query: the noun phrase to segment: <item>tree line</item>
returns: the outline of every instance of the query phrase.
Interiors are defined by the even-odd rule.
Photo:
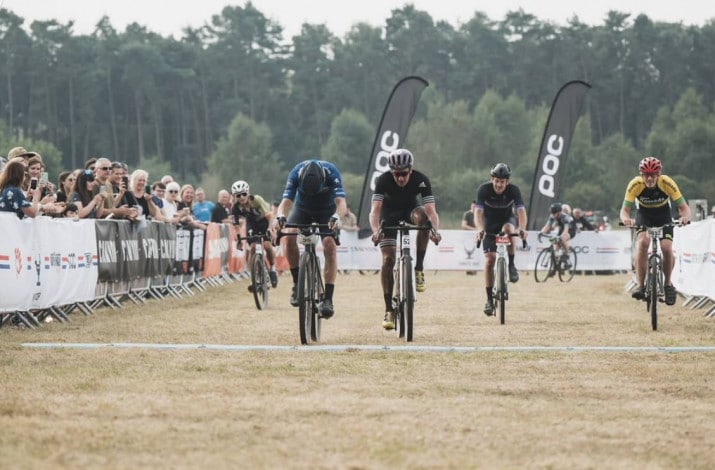
[[[104,155],[150,171],[155,176],[171,171],[181,181],[203,184],[211,192],[241,177],[269,199],[278,198],[287,170],[300,160],[318,156],[338,163],[352,204],[356,209],[375,132],[388,95],[397,80],[416,74],[429,81],[405,145],[414,151],[418,166],[432,178],[440,211],[457,217],[473,198],[476,186],[487,178],[488,168],[499,160],[509,163],[527,200],[539,145],[551,102],[563,83],[577,78],[592,84],[567,162],[561,199],[586,208],[602,209],[615,216],[626,186],[644,153],[660,157],[687,197],[715,200],[713,152],[715,148],[715,23],[699,26],[654,22],[649,17],[610,10],[601,25],[586,25],[574,16],[565,26],[543,21],[521,9],[495,21],[477,10],[469,21],[456,27],[408,4],[393,10],[380,27],[358,22],[341,38],[322,24],[304,24],[299,34],[285,39],[282,27],[248,1],[242,6],[226,6],[198,28],[186,28],[180,38],[164,37],[135,22],[119,32],[107,17],[100,19],[91,35],[74,34],[72,21],[65,24],[51,19],[29,23],[6,8],[0,11],[0,150],[20,144],[41,151],[53,175],[61,169],[80,167],[89,156]]]

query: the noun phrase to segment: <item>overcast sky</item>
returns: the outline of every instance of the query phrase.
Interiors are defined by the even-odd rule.
[[[357,22],[365,22],[381,27],[392,10],[410,2],[421,10],[427,11],[435,20],[445,20],[457,27],[472,17],[475,11],[482,11],[493,20],[501,20],[508,11],[521,9],[541,19],[564,25],[576,14],[581,21],[590,24],[601,24],[609,10],[631,13],[634,17],[643,12],[654,20],[700,25],[715,17],[715,4],[705,0],[599,0],[584,1],[564,0],[414,0],[358,0],[350,2],[343,0],[254,0],[253,4],[265,15],[283,26],[285,39],[299,33],[302,22],[325,23],[334,34],[341,37]],[[186,26],[198,27],[207,22],[226,5],[245,5],[245,1],[213,0],[24,0],[0,0],[0,5],[25,19],[27,28],[33,20],[57,19],[64,23],[70,20],[75,22],[74,33],[89,34],[99,19],[106,14],[116,29],[123,30],[128,23],[136,22],[164,36],[173,35],[180,37],[182,28]]]

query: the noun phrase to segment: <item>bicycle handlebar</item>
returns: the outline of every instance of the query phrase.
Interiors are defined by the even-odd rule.
[[[404,221],[400,221],[397,225],[393,226],[385,226],[384,221],[380,223],[378,231],[376,232],[376,236],[377,242],[374,242],[374,245],[377,246],[382,235],[385,230],[408,231],[422,231],[429,230],[432,236],[437,237],[439,233],[432,226],[429,222],[425,225],[418,225],[410,223]],[[435,241],[435,245],[438,245],[439,241]]]
[[[251,234],[247,236],[243,237],[239,234],[237,234],[237,244],[240,244],[240,242],[245,241],[250,244],[253,243],[259,243],[265,240],[270,240],[270,236],[266,233],[259,233],[257,234]],[[242,251],[242,248],[238,248],[238,249]]]
[[[629,225],[625,224],[621,221],[619,221],[618,225],[632,229],[660,229],[670,227],[681,227],[690,224],[691,221],[689,221],[685,224],[680,224],[679,220],[673,219],[671,222],[660,226],[651,226],[651,227],[643,225]]]
[[[276,240],[275,244],[277,245],[280,243],[280,239],[284,236],[296,236],[300,234],[307,236],[315,235],[322,236],[329,236],[334,238],[336,245],[340,246],[340,228],[335,228],[334,230],[330,230],[330,224],[320,224],[313,222],[314,223],[305,224],[287,223],[277,231]],[[283,228],[296,228],[300,230],[297,232],[282,232]]]
[[[495,237],[500,236],[518,237],[521,235],[518,233],[511,233],[507,234],[503,232],[497,233],[489,233],[485,232],[484,234],[485,238],[487,236]],[[527,242],[524,238],[522,241],[523,248],[527,248]],[[477,242],[477,248],[480,248],[481,243],[482,239],[478,239]]]

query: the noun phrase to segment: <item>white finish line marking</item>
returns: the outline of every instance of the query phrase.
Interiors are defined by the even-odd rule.
[[[87,350],[102,349],[133,349],[178,350],[245,351],[329,351],[334,352],[367,351],[429,352],[667,352],[671,353],[684,352],[715,352],[715,346],[676,346],[668,347],[646,346],[465,346],[373,345],[317,345],[297,346],[275,345],[233,345],[211,344],[167,344],[145,343],[21,343],[24,348],[49,349],[83,349]]]

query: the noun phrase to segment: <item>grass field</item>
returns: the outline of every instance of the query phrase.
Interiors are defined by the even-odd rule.
[[[383,309],[378,275],[339,275],[336,291],[336,316],[323,324],[321,344],[386,346],[375,350],[347,349],[336,351],[299,346],[297,311],[289,306],[289,276],[282,276],[265,312],[257,311],[243,281],[179,300],[151,301],[139,308],[130,304],[115,312],[104,308],[89,318],[74,313],[70,324],[51,323],[35,330],[0,329],[0,468],[641,468],[714,468],[715,456],[715,351],[668,352],[647,347],[715,346],[715,320],[681,306],[662,306],[658,332],[652,332],[644,303],[633,301],[624,291],[627,275],[577,276],[569,285],[553,280],[539,285],[524,271],[520,283],[512,285],[505,326],[481,313],[485,298],[482,275],[468,276],[460,272],[429,273],[416,307],[414,350],[389,349],[406,343],[381,327]],[[120,343],[297,346],[280,350],[152,349],[148,348],[44,349],[25,347],[23,343]],[[474,347],[526,347],[522,350],[437,351],[418,348],[429,346]],[[535,346],[633,347],[641,350],[528,349]]]

